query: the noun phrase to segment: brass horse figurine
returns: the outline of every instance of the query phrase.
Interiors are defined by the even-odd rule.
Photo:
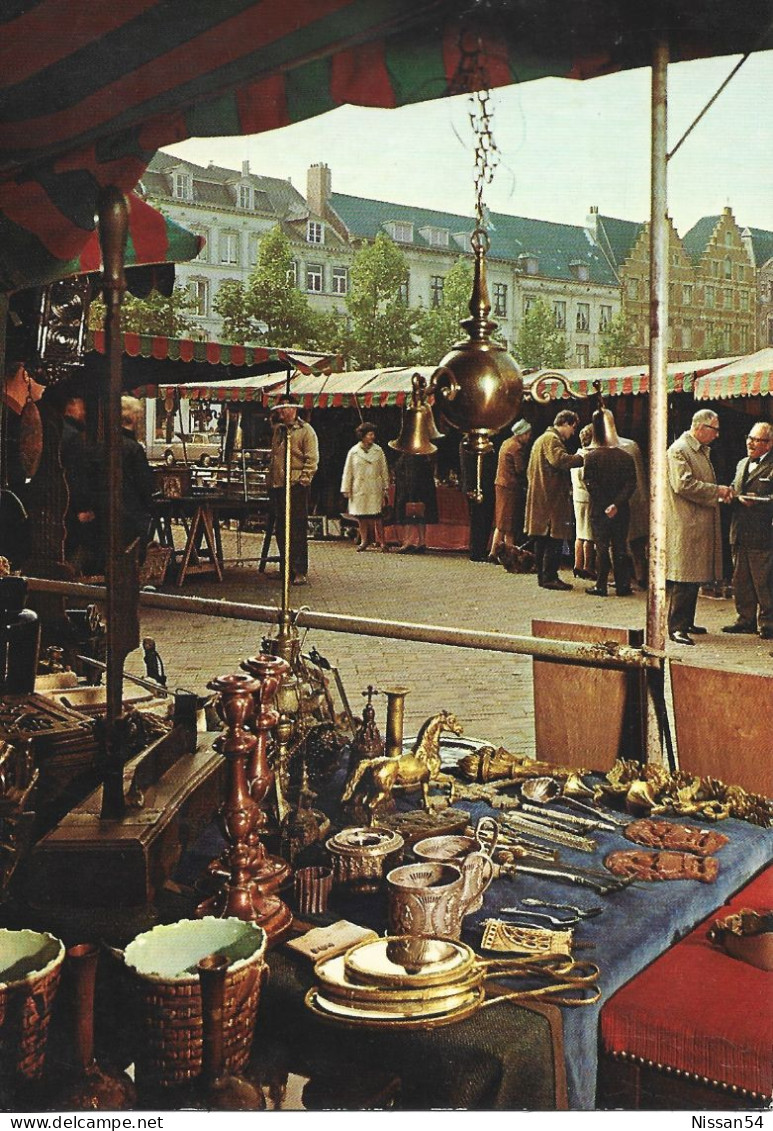
[[[431,783],[449,785],[449,805],[454,799],[454,779],[441,771],[440,741],[442,731],[448,731],[460,736],[463,728],[451,712],[443,710],[425,721],[418,734],[411,751],[397,755],[362,759],[347,780],[342,796],[344,802],[357,798],[364,803],[372,819],[378,808],[389,804],[394,788],[421,787],[423,807],[429,811],[429,787]]]

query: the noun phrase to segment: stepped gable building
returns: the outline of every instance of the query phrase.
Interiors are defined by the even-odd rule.
[[[743,242],[754,265],[756,276],[756,341],[755,345],[757,349],[773,346],[773,232],[760,229],[747,227],[742,231]]]
[[[725,208],[720,216],[702,217],[684,236],[683,245],[694,267],[694,305],[698,311],[696,326],[698,357],[745,354],[755,349],[755,325],[756,285],[754,264],[730,206]]]

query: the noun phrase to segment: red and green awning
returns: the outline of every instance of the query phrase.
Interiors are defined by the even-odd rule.
[[[84,6],[82,0],[28,0],[2,6],[0,21],[0,291],[10,291],[58,277],[61,264],[77,260],[92,232],[99,189],[112,184],[127,193],[136,185],[155,150],[193,136],[251,135],[299,121],[346,104],[395,107],[460,93],[479,85],[481,72],[492,87],[549,76],[581,79],[651,64],[653,32],[668,34],[671,61],[721,54],[737,54],[773,46],[767,6],[756,0],[683,0],[678,4],[621,4],[619,0],[598,0],[568,20],[566,0],[490,0],[485,5],[463,0],[191,0],[133,0]]]
[[[584,398],[595,395],[597,382],[603,396],[636,395],[648,393],[650,386],[648,365],[627,367],[589,368],[569,370],[541,370],[528,375],[524,381],[525,391],[536,401],[561,399]],[[703,375],[726,365],[728,358],[671,363],[667,366],[667,393],[692,392],[696,380]]]
[[[291,351],[268,347],[252,347],[208,341],[196,341],[127,331],[123,333],[123,352],[129,357],[149,360],[191,363],[205,366],[251,369],[252,375],[273,374],[284,370],[323,376],[342,361],[337,355]],[[202,399],[252,399],[249,395],[239,396],[239,390],[245,390],[249,394],[250,373],[246,373],[233,382],[227,374],[219,383],[214,374],[212,381],[172,385],[165,382],[163,368],[159,368],[158,382],[139,391],[146,393],[160,386],[185,390],[185,395]],[[88,332],[86,350],[104,354],[106,350],[104,330]],[[226,394],[231,387],[237,395],[231,397]],[[210,397],[205,390],[214,391]],[[264,383],[257,386],[262,390]]]
[[[773,395],[773,348],[769,347],[748,356],[739,359],[700,378],[696,383],[694,393],[696,400],[709,400],[739,397],[764,396]]]
[[[133,193],[129,193],[127,199],[129,211],[128,235],[125,256],[125,266],[135,266],[189,261],[195,258],[203,248],[205,240],[166,216]],[[94,229],[77,259],[62,265],[61,276],[102,271],[102,259],[98,231]]]

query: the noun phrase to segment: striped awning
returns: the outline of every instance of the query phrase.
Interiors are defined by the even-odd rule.
[[[696,382],[694,393],[696,400],[707,400],[766,395],[773,395],[773,348],[769,347],[739,359],[702,377]]]
[[[166,216],[133,193],[129,193],[127,199],[129,214],[128,234],[125,255],[125,266],[139,266],[188,261],[194,259],[203,248],[206,240]],[[62,266],[62,276],[102,271],[102,258],[98,232],[96,228],[88,238],[78,258]]]
[[[671,61],[769,48],[773,43],[767,6],[756,0],[683,0],[678,4],[621,4],[619,0],[595,0],[576,18],[566,19],[566,0],[490,0],[485,5],[463,0],[189,0],[132,0],[84,5],[82,0],[29,0],[1,5],[0,23],[0,292],[61,278],[61,265],[77,259],[92,232],[100,188],[112,184],[126,193],[135,187],[155,150],[191,137],[250,135],[300,121],[347,104],[391,108],[460,93],[479,85],[481,73],[492,87],[551,76],[581,79],[651,64],[653,31],[668,38]]]
[[[524,380],[525,391],[533,400],[580,399],[595,395],[597,382],[602,396],[635,395],[648,393],[650,387],[649,366],[642,366],[553,370],[541,370],[528,375]],[[729,358],[670,363],[667,367],[667,393],[689,392],[693,390],[695,381],[703,375],[727,365]]]
[[[164,381],[163,370],[159,370],[159,380],[138,390],[143,395],[155,392],[156,388],[179,388],[188,397],[201,399],[244,400],[255,399],[249,393],[250,389],[261,391],[265,386],[276,382],[276,374],[281,371],[297,371],[304,374],[317,374],[316,380],[342,362],[337,355],[291,351],[269,347],[252,347],[208,341],[204,342],[131,332],[123,332],[123,353],[132,358],[142,357],[147,360],[195,363],[206,366],[251,369],[252,373],[234,380],[231,371],[218,383],[214,375],[212,381],[170,384]],[[104,354],[106,349],[104,330],[88,332],[86,350]],[[259,375],[273,375],[266,381]],[[246,390],[248,395],[239,395]]]

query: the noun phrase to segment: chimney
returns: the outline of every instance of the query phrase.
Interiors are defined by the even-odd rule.
[[[586,219],[586,228],[593,238],[596,239],[598,234],[598,206],[592,205],[589,209]]]
[[[307,203],[311,213],[323,217],[327,214],[332,185],[331,169],[324,163],[311,165],[307,172]]]
[[[242,161],[242,177],[249,177],[250,173],[250,164],[249,160]]]

